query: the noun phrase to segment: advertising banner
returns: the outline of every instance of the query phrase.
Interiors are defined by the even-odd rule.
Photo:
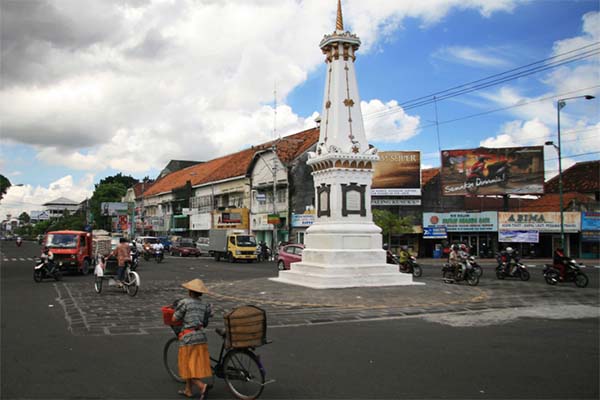
[[[197,214],[190,215],[190,230],[211,230],[211,213],[201,213]]]
[[[378,152],[380,159],[375,165],[371,192],[372,196],[421,196],[420,151],[390,151],[388,152]]]
[[[308,227],[314,223],[315,219],[315,214],[292,214],[292,227]]]
[[[241,229],[245,230],[249,229],[249,210],[246,208],[239,208],[235,209],[231,209],[222,211],[218,211],[214,213],[213,227],[219,229]]]
[[[561,231],[560,224],[560,212],[498,212],[498,227],[499,231],[528,230],[543,232],[552,232],[556,233]],[[579,212],[564,212],[563,225],[564,232],[574,233],[580,231],[581,221]]]
[[[581,231],[600,231],[600,212],[593,212],[587,211],[589,212],[581,212]]]
[[[539,243],[539,231],[499,231],[499,242],[520,243]]]
[[[107,216],[117,216],[123,214],[128,214],[128,207],[129,203],[123,202],[101,202],[101,211],[102,215]]]
[[[421,206],[421,199],[409,199],[387,198],[377,198],[371,197],[371,205],[376,206],[394,206],[398,205],[405,206]]]
[[[521,194],[543,194],[544,172],[544,165],[543,146],[533,146],[531,147],[503,148],[482,148],[459,150],[444,150],[441,154],[441,174],[442,194],[446,196],[461,196],[469,194],[488,195]]]
[[[423,227],[437,227],[442,226],[446,228],[447,232],[495,232],[498,228],[497,212],[493,211],[491,212],[486,212],[473,213],[465,212],[439,213],[423,213]]]

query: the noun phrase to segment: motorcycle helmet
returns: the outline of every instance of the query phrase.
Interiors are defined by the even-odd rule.
[[[466,252],[467,250],[467,246],[465,244],[461,244],[460,247],[461,250]]]
[[[508,247],[507,246],[506,251],[508,254],[512,254],[513,250],[511,247]]]
[[[458,244],[453,244],[452,246],[452,250],[457,251],[459,250],[459,248]]]
[[[405,251],[409,250],[408,249],[408,246],[407,245],[403,245],[402,247],[401,245],[401,249]]]
[[[384,250],[388,250],[389,248],[388,244],[386,242],[384,245],[383,243],[383,248]]]

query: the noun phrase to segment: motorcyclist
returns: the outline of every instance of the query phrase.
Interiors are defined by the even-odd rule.
[[[461,258],[459,254],[459,248],[458,244],[453,244],[451,247],[451,252],[450,250],[448,261],[449,265],[453,268],[456,276],[458,276],[461,272],[462,267],[461,264]]]
[[[484,174],[485,165],[486,161],[488,158],[483,156],[479,156],[477,162],[474,163],[471,167],[471,173],[474,173],[483,176]]]
[[[136,260],[137,260],[139,256],[137,248],[135,244],[135,243],[130,242],[129,247],[130,245],[130,252],[132,264],[136,265]]]
[[[263,241],[262,241],[259,246],[260,246],[260,252],[262,260],[266,260],[265,261],[269,259],[269,248],[265,242]]]
[[[45,246],[40,257],[41,259],[48,271],[52,270],[54,266],[54,254],[51,252],[49,247]]]
[[[560,280],[564,280],[565,276],[566,268],[566,262],[567,258],[564,254],[564,250],[562,248],[558,248],[554,251],[553,258],[553,263],[554,267],[558,269],[560,273]]]
[[[506,257],[505,272],[507,275],[514,276],[515,273],[517,268],[517,259],[515,250],[511,247],[510,246],[505,249]]]
[[[383,245],[383,249],[386,250],[386,263],[391,264],[396,264],[396,262],[394,254],[389,250],[389,246],[387,243]]]
[[[16,242],[17,246],[21,246],[22,242],[22,238],[19,236],[18,238],[17,236]]]
[[[400,270],[405,270],[407,266],[407,264],[410,258],[410,254],[408,250],[408,246],[407,245],[403,245],[400,249],[399,258]]]
[[[155,256],[156,256],[157,253],[163,253],[164,251],[164,245],[160,242],[159,242],[152,244],[152,247],[151,247]]]

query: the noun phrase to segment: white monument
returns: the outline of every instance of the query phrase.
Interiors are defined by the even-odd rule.
[[[368,145],[364,129],[354,65],[356,54],[361,42],[357,36],[344,30],[340,0],[338,0],[336,31],[321,40],[320,47],[325,55],[327,70],[319,141],[316,153],[310,153],[307,164],[311,166],[314,180],[317,218],[314,224],[307,229],[304,249],[301,262],[292,264],[290,271],[281,271],[274,281],[314,288],[332,288],[404,285],[413,284],[412,275],[400,273],[396,265],[386,264],[386,253],[382,248],[381,229],[373,223],[371,209],[371,191],[373,164],[378,161],[377,150]]]

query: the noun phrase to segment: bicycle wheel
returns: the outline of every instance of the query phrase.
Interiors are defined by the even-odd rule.
[[[186,381],[180,377],[178,373],[178,351],[179,347],[177,338],[173,337],[166,342],[163,351],[163,362],[166,369],[170,376],[175,380],[182,383]]]
[[[102,277],[97,276],[95,277],[94,288],[97,293],[101,293],[102,289],[103,282]]]
[[[129,272],[127,276],[127,281],[125,282],[127,294],[132,297],[136,295],[138,291],[138,287],[139,288],[136,274],[132,272]]]
[[[258,398],[262,392],[264,387],[265,375],[264,371],[256,355],[249,350],[241,349],[235,349],[228,352],[224,358],[223,365],[224,378],[228,388],[233,395],[239,399],[246,400],[252,400]]]

